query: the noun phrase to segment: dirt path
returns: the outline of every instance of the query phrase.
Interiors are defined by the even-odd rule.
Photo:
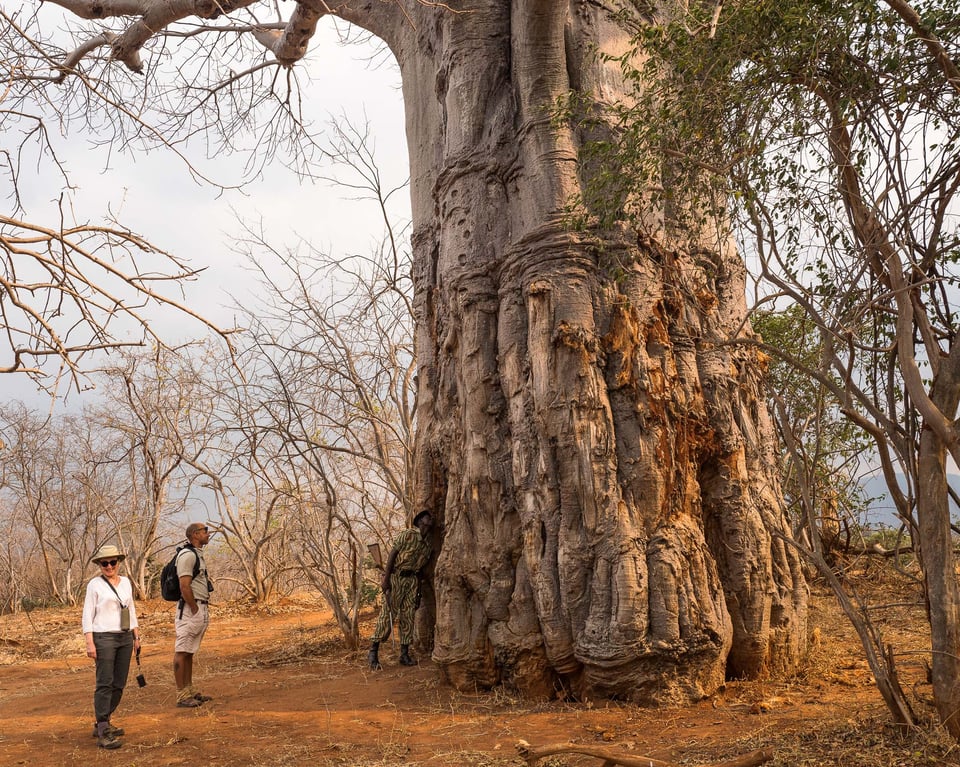
[[[173,638],[170,605],[158,602],[140,605],[144,641],[143,670],[149,684],[140,690],[132,680],[114,720],[128,731],[121,750],[99,751],[92,736],[93,663],[84,657],[76,610],[50,610],[0,618],[0,765],[228,765],[232,766],[343,765],[365,767],[401,765],[521,767],[514,745],[522,739],[536,745],[570,741],[598,745],[684,764],[703,764],[772,746],[778,755],[772,765],[883,765],[960,764],[927,736],[893,744],[881,737],[874,753],[863,745],[863,732],[882,732],[886,716],[864,663],[857,661],[841,621],[817,632],[821,637],[803,674],[786,682],[731,683],[717,696],[694,706],[658,711],[614,704],[523,703],[501,692],[465,695],[445,687],[429,660],[410,670],[397,665],[392,647],[383,648],[384,670],[376,674],[365,669],[363,654],[345,652],[327,615],[315,605],[291,604],[271,611],[241,612],[235,607],[214,606],[210,630],[196,662],[196,683],[215,700],[197,709],[176,709],[171,666]],[[542,760],[541,767],[601,765],[593,758],[565,756]],[[881,761],[900,746],[911,761]],[[844,740],[859,739],[855,752],[845,752]]]

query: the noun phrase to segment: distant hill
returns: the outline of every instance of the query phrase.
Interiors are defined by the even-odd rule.
[[[874,499],[868,506],[867,523],[871,525],[900,526],[896,515],[894,505],[890,498],[886,483],[880,474],[874,474],[863,479],[861,483],[867,496]],[[960,495],[960,474],[948,474],[948,484]],[[902,488],[906,488],[901,475],[897,478]]]

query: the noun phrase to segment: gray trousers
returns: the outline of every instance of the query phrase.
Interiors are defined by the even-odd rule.
[[[132,630],[123,632],[93,632],[93,639],[97,654],[96,661],[96,687],[94,697],[94,708],[97,723],[108,721],[120,702],[126,683],[134,646],[134,638]]]

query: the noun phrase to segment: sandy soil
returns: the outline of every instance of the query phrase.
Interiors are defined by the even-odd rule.
[[[852,633],[826,593],[814,593],[811,655],[800,672],[788,679],[730,683],[714,697],[689,707],[655,710],[609,703],[526,703],[502,691],[461,694],[444,685],[429,659],[410,669],[399,666],[392,647],[382,648],[383,672],[366,670],[363,653],[345,651],[326,611],[307,601],[288,601],[271,609],[214,604],[211,627],[196,660],[195,683],[215,700],[197,709],[176,709],[172,669],[172,606],[160,601],[140,604],[146,688],[137,688],[132,676],[114,722],[128,732],[119,751],[100,751],[92,734],[93,663],[84,656],[78,609],[41,610],[0,618],[0,765],[247,765],[260,767],[290,765],[523,767],[515,746],[521,739],[537,746],[570,741],[687,765],[714,764],[763,748],[774,749],[773,765],[833,765],[875,767],[960,764],[956,749],[937,731],[894,732]],[[921,716],[928,718],[930,689],[924,682],[922,616],[915,607],[890,622],[902,655],[901,675]],[[564,754],[539,760],[540,767],[602,765],[599,759]]]

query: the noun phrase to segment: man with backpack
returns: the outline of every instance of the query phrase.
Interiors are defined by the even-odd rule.
[[[177,707],[193,708],[200,706],[211,698],[196,691],[192,686],[193,660],[209,624],[208,602],[213,587],[208,575],[201,549],[209,542],[210,532],[204,523],[193,522],[185,530],[187,542],[176,554],[176,572],[179,580],[180,594],[175,616],[175,632],[174,673],[177,690]]]

